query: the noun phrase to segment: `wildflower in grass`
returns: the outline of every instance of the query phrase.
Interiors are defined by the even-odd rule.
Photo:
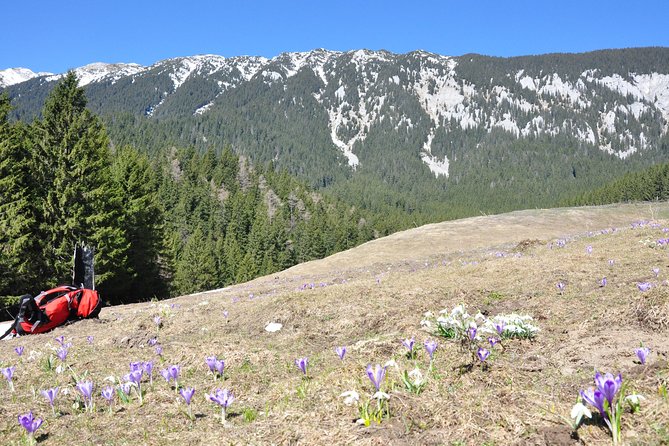
[[[640,291],[644,292],[648,291],[652,287],[651,283],[647,282],[639,282],[641,283],[637,283],[637,287]]]
[[[62,347],[58,349],[57,349],[56,353],[61,362],[65,362],[66,359],[68,355],[69,351],[66,347]]]
[[[490,353],[487,349],[480,347],[479,348],[477,351],[477,356],[478,358],[481,362],[482,363],[487,359]]]
[[[164,379],[169,383],[170,379],[170,373],[168,368],[161,370],[160,372]]]
[[[615,260],[611,259],[610,260],[609,258],[608,263],[610,267],[614,266],[615,262]]]
[[[382,382],[385,377],[386,371],[386,367],[383,367],[377,363],[373,368],[371,364],[368,364],[366,371],[367,375],[375,387],[378,392]]]
[[[157,343],[157,339],[155,338],[150,338],[148,341],[148,345],[151,346],[155,346]]]
[[[178,391],[178,380],[180,373],[180,367],[177,365],[172,365],[161,371],[162,376],[163,376],[169,384],[169,380],[173,380],[175,389]]]
[[[433,360],[433,356],[435,352],[438,347],[438,343],[433,340],[429,339],[424,342],[425,351],[426,350],[430,358],[430,362],[434,361]]]
[[[191,400],[195,392],[195,388],[182,388],[180,391],[181,396],[182,396],[186,403],[188,408],[188,415],[191,420],[193,419],[192,411],[191,406]]]
[[[215,356],[205,357],[205,362],[212,373],[213,374],[215,374],[215,366],[217,358]]]
[[[152,386],[153,382],[153,375],[154,365],[153,361],[142,362],[142,370],[143,370],[145,374],[149,376],[150,383]]]
[[[591,254],[593,250],[592,245],[591,247],[590,245],[586,247],[586,252],[587,254]]]
[[[650,349],[646,347],[642,347],[635,349],[635,353],[639,360],[641,364],[645,364],[648,356],[650,353]]]
[[[216,389],[212,394],[208,394],[207,397],[213,402],[221,406],[221,424],[225,423],[226,415],[227,408],[231,405],[235,398],[231,391],[226,388],[224,390]]]
[[[656,278],[659,276],[660,270],[660,269],[656,267],[652,269],[653,272]]]
[[[301,358],[295,359],[295,363],[296,365],[302,372],[305,376],[307,375],[308,359],[307,357],[305,357]]]
[[[573,406],[570,414],[572,420],[569,424],[573,431],[577,430],[580,424],[583,417],[592,418],[592,414],[590,410],[580,401]]]
[[[130,370],[130,372],[138,371],[143,369],[143,363],[139,361],[135,361],[137,362],[132,362],[129,364]]]
[[[55,339],[60,345],[64,347],[65,345],[64,340],[64,336],[62,335],[55,338]]]
[[[18,421],[22,427],[26,430],[27,435],[29,444],[35,444],[34,434],[36,430],[40,427],[43,422],[43,420],[39,418],[34,418],[31,410],[30,412],[26,414],[18,415]]]
[[[143,369],[139,369],[135,370],[124,376],[125,380],[132,383],[136,388],[137,393],[139,397],[140,405],[144,404],[143,403],[143,396],[141,386],[141,380],[143,373]]]
[[[494,326],[495,329],[501,337],[506,328],[506,323],[503,321],[497,323],[495,323]]]
[[[92,397],[93,393],[93,382],[89,381],[83,381],[78,383],[77,382],[77,387],[80,392],[84,398],[84,404],[87,411],[93,411],[93,401]]]
[[[59,391],[59,387],[56,387],[45,390],[42,390],[41,393],[48,401],[52,409],[53,414],[55,417],[56,413],[55,412],[54,401]]]
[[[125,382],[119,384],[119,390],[121,393],[119,394],[121,397],[124,403],[130,402],[129,401],[130,393],[133,386],[131,382]]]
[[[629,402],[630,408],[632,413],[635,413],[639,410],[641,401],[645,400],[645,399],[642,395],[636,394],[632,394],[634,395],[629,395],[625,397],[625,401]]]
[[[477,328],[474,326],[470,326],[467,330],[467,335],[470,341],[474,341],[476,339],[477,333]]]
[[[344,346],[339,346],[335,348],[335,351],[339,358],[343,361],[347,351],[347,348]]]
[[[15,391],[14,390],[13,379],[13,375],[15,370],[15,366],[11,366],[4,368],[0,369],[0,370],[7,381],[11,392]]]
[[[492,349],[495,345],[501,342],[500,341],[498,338],[493,337],[489,337],[488,340],[489,343]]]
[[[601,287],[605,287],[607,284],[607,279],[608,278],[604,277],[600,280],[599,285]]]
[[[16,346],[14,350],[15,352],[19,357],[23,355],[24,350],[24,346]]]
[[[155,352],[157,356],[162,356],[163,350],[162,346],[159,345],[155,347]]]
[[[101,392],[101,396],[109,403],[109,410],[110,414],[112,413],[112,409],[114,396],[115,392],[114,388],[110,386],[106,386],[108,387],[103,388]]]
[[[162,318],[159,316],[155,316],[153,320],[157,328],[161,328],[162,324]]]
[[[403,340],[402,343],[407,349],[408,351],[408,357],[414,360],[415,354],[414,350],[415,340],[413,336],[412,338]]]
[[[94,337],[89,335],[88,337],[87,335],[87,340],[88,344],[93,344],[94,338]]]
[[[419,395],[424,389],[427,384],[427,379],[423,375],[419,368],[416,368],[410,372],[407,372],[405,369],[401,377],[402,381],[409,392]]]
[[[229,312],[226,310],[224,310],[223,313],[224,318],[226,318],[227,319],[229,315]]]
[[[350,406],[358,403],[360,396],[358,392],[354,391],[347,391],[343,393],[339,396],[344,398],[344,403],[348,406]]]
[[[565,284],[561,281],[556,284],[556,287],[560,293],[564,293],[563,292],[565,288]]]
[[[601,415],[611,432],[613,437],[614,444],[618,444],[621,439],[621,416],[624,409],[623,404],[624,398],[617,397],[624,394],[622,377],[619,373],[615,378],[610,372],[603,375],[598,372],[595,376],[594,380],[596,387],[580,392],[582,399],[589,404],[598,409]]]

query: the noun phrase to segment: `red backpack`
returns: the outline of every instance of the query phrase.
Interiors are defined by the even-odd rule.
[[[97,317],[101,308],[101,302],[98,292],[92,289],[78,288],[66,285],[42,292],[34,298],[28,294],[21,297],[19,305],[19,312],[14,323],[10,328],[0,339],[12,332],[18,335],[23,335],[35,333],[43,333],[63,324],[69,320]]]

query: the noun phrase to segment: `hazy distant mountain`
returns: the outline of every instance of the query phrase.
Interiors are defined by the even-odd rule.
[[[355,189],[385,188],[403,195],[401,207],[413,198],[434,194],[431,198],[464,206],[475,196],[485,204],[480,209],[534,206],[595,185],[622,172],[669,158],[669,48],[641,48],[576,54],[554,54],[500,59],[477,55],[450,57],[419,51],[403,54],[365,50],[337,52],[320,49],[303,53],[285,53],[271,59],[244,56],[230,58],[208,55],[170,59],[145,67],[134,64],[92,64],[75,70],[86,89],[90,108],[106,117],[114,140],[157,150],[170,144],[202,146],[231,144],[237,152],[251,156],[258,163],[271,161],[311,180],[314,185],[334,185],[356,195]],[[38,114],[44,97],[61,75],[26,76],[24,82],[5,81],[18,118],[29,120]],[[376,199],[388,201],[393,194],[382,192]]]

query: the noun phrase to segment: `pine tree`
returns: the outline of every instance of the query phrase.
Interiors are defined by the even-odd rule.
[[[0,97],[0,295],[17,295],[26,292],[37,292],[34,288],[39,281],[43,265],[41,250],[36,235],[38,223],[35,196],[35,191],[39,190],[39,185],[35,183],[33,173],[32,140],[30,130],[23,124],[9,125],[7,118],[10,108],[9,98],[3,93]]]
[[[119,296],[130,275],[127,264],[128,242],[119,223],[122,219],[122,205],[120,192],[111,175],[109,152],[109,141],[105,130],[97,118],[86,109],[86,100],[83,89],[78,87],[76,75],[70,71],[54,89],[45,102],[42,120],[37,123],[37,177],[43,191],[40,235],[44,245],[43,253],[47,268],[45,279],[52,283],[67,282],[69,277],[73,248],[77,242],[86,242],[95,248],[96,283],[108,298]]]

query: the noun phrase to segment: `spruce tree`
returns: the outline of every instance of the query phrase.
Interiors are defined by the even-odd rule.
[[[70,71],[57,85],[46,100],[42,114],[43,118],[37,125],[37,176],[43,192],[40,233],[47,270],[44,279],[51,283],[69,282],[73,248],[77,242],[86,242],[95,248],[96,281],[107,298],[118,297],[130,275],[127,264],[128,242],[121,226],[122,212],[121,194],[111,175],[109,152],[109,141],[105,130],[98,119],[87,110],[84,90],[77,85],[77,76]]]
[[[38,283],[43,267],[43,260],[39,243],[39,239],[36,235],[38,223],[35,193],[40,187],[34,180],[33,171],[32,140],[29,128],[22,123],[10,125],[6,117],[11,109],[7,94],[1,94],[0,99],[0,295],[16,295],[28,292],[34,293],[39,290],[32,288]]]

